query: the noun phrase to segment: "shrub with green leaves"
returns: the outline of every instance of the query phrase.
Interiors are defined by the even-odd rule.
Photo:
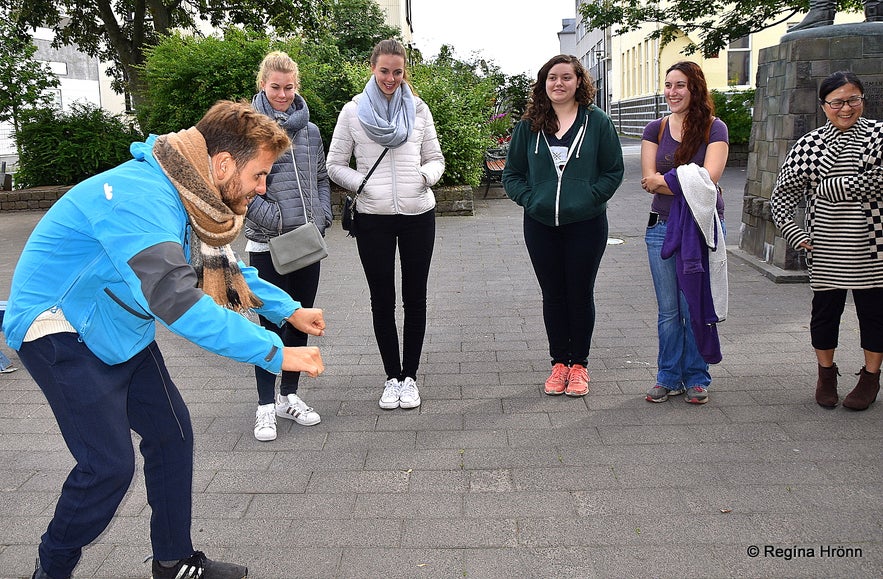
[[[261,62],[267,53],[274,50],[284,51],[298,64],[301,83],[300,92],[310,109],[310,120],[318,126],[327,146],[340,108],[352,96],[337,47],[332,44],[318,44],[297,39],[271,39],[262,33],[231,28],[221,37],[212,36],[200,38],[176,34],[165,37],[149,53],[142,74],[149,88],[138,116],[146,132],[160,134],[177,131],[195,125],[205,112],[218,100],[251,100],[256,92],[256,77]]]
[[[286,51],[299,65],[301,81],[300,92],[309,106],[311,119],[320,129],[326,148],[330,143],[340,110],[355,94],[362,91],[371,73],[367,63],[347,61],[334,43],[305,41],[297,38],[272,40],[262,33],[231,29],[222,37],[197,38],[174,35],[166,37],[149,53],[143,73],[149,87],[146,114],[138,114],[148,132],[161,133],[175,131],[194,125],[214,102],[220,99],[251,99],[255,91],[255,78],[260,62],[269,50]],[[447,167],[439,185],[469,184],[476,187],[482,178],[484,150],[491,144],[491,128],[488,123],[500,98],[499,89],[505,77],[495,69],[442,56],[434,61],[424,62],[415,54],[416,62],[409,63],[410,83],[432,111]]]
[[[444,173],[439,185],[453,185],[466,184],[477,187],[482,179],[484,154],[490,141],[490,131],[487,121],[493,113],[492,103],[496,88],[488,78],[475,75],[471,70],[448,66],[438,63],[412,65],[411,72],[412,82],[419,95],[427,104],[432,112],[446,165]]]
[[[131,143],[142,139],[142,135],[123,119],[91,104],[73,103],[70,112],[59,112],[52,109],[37,109],[26,112],[16,136],[20,151],[18,167],[15,176],[17,187],[31,187],[45,185],[72,185],[130,159],[129,147]]]
[[[217,100],[231,100],[250,99],[255,92],[255,77],[261,61],[269,49],[270,42],[266,35],[230,28],[222,38],[213,36],[203,37],[187,36],[177,33],[165,37],[149,51],[141,74],[148,87],[138,114],[139,121],[145,132],[159,134],[174,132],[194,126]]]
[[[749,142],[752,120],[752,108],[754,103],[755,91],[751,89],[742,91],[722,92],[715,90],[711,91],[715,109],[715,115],[723,121],[727,126],[729,134],[729,143],[734,144],[745,144]]]

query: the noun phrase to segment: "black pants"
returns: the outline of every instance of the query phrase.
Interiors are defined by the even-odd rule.
[[[817,350],[834,350],[838,344],[840,323],[847,296],[847,290],[843,289],[814,291],[810,328],[812,345]],[[876,353],[883,352],[883,288],[852,290],[853,298],[859,323],[861,347],[865,350]]]
[[[317,293],[320,275],[320,261],[284,276],[276,272],[269,252],[249,252],[249,261],[251,266],[256,268],[260,277],[283,290],[304,307],[313,307]],[[281,327],[260,315],[260,322],[263,327],[279,335],[284,345],[288,347],[306,346],[309,336],[285,322]],[[259,400],[259,404],[267,404],[275,401],[275,387],[276,375],[255,365],[255,374]],[[280,386],[280,392],[283,396],[297,392],[300,372],[283,371]]]
[[[435,211],[431,210],[419,215],[389,215],[359,214],[359,231],[356,239],[360,258],[369,288],[374,331],[387,379],[392,378],[416,377],[425,336],[427,312],[427,284],[435,237]],[[400,258],[402,278],[401,284],[404,313],[402,355],[400,359],[399,341],[395,316],[396,308],[395,259],[397,246]]]
[[[601,259],[606,248],[608,229],[606,212],[592,219],[556,227],[545,225],[524,214],[524,238],[542,292],[544,321],[548,339],[552,364],[587,364],[595,320],[594,286]]]

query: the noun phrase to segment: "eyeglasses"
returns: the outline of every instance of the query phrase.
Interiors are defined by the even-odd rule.
[[[865,100],[865,96],[853,96],[846,100],[837,99],[830,101],[826,101],[822,98],[822,102],[826,104],[833,110],[838,110],[842,108],[844,104],[848,104],[852,108],[856,108]]]

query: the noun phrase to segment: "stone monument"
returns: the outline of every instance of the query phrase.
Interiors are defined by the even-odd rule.
[[[817,11],[810,25],[803,26],[813,12],[797,27],[783,36],[779,44],[760,51],[742,216],[741,233],[739,247],[746,258],[791,271],[805,270],[805,253],[793,250],[781,236],[772,220],[769,201],[780,167],[789,149],[800,136],[825,123],[826,118],[818,103],[818,87],[821,80],[837,70],[850,70],[856,73],[866,86],[864,117],[883,120],[883,24],[879,1],[866,3],[867,23],[831,25],[827,20],[820,25]],[[783,276],[781,281],[802,280],[807,278]]]

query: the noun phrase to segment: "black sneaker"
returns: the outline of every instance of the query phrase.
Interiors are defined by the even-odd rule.
[[[155,559],[152,563],[152,579],[243,579],[247,577],[248,571],[246,567],[234,564],[209,560],[201,551],[196,551],[189,558],[181,560],[175,565],[171,567],[164,567]]]

